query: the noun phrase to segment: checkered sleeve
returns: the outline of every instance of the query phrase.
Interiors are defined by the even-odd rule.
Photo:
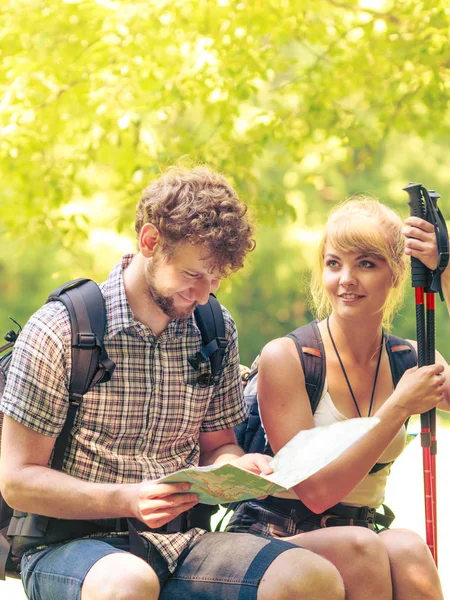
[[[20,423],[38,432],[51,437],[57,437],[61,430],[65,421],[68,404],[68,390],[63,332],[70,337],[70,326],[68,322],[68,315],[60,303],[52,303],[43,307],[31,317],[21,333],[15,345],[4,392],[0,405],[0,410]]]
[[[246,416],[246,411],[243,398],[243,388],[240,373],[238,345],[238,336],[236,326],[228,311],[222,307],[225,320],[228,344],[223,363],[222,372],[218,382],[215,386],[215,391],[204,419],[201,428],[202,432],[218,431],[231,428],[245,420]]]

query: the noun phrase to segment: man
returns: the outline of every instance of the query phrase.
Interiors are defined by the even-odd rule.
[[[218,599],[343,599],[343,584],[335,568],[323,559],[286,542],[244,534],[207,533],[197,528],[178,533],[163,532],[159,529],[199,502],[187,484],[155,484],[154,480],[183,467],[233,460],[255,472],[268,472],[267,459],[261,455],[243,455],[235,442],[233,427],[244,419],[236,330],[229,313],[223,308],[228,344],[220,376],[213,386],[199,387],[196,373],[187,360],[200,348],[200,335],[193,316],[195,305],[207,303],[210,292],[216,291],[222,277],[241,267],[246,253],[255,247],[245,209],[227,180],[203,167],[190,170],[173,169],[151,184],[145,191],[137,209],[136,230],[138,238],[138,253],[124,257],[101,287],[107,310],[106,350],[116,366],[113,378],[85,395],[72,430],[61,473],[48,467],[54,443],[65,421],[70,370],[70,328],[66,309],[59,303],[46,304],[30,320],[18,340],[1,405],[5,418],[1,456],[1,485],[5,500],[17,510],[70,520],[116,519],[133,518],[148,530],[138,534],[145,549],[144,560],[129,552],[131,533],[123,531],[83,537],[24,553],[21,577],[30,600],[70,600],[203,598]]]

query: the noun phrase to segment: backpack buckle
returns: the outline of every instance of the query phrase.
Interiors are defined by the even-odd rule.
[[[218,337],[217,336],[216,341],[217,339],[218,349],[226,349],[228,344],[228,342],[226,338],[222,337]]]
[[[91,333],[78,333],[76,347],[83,349],[94,349],[97,345],[97,339],[95,334]]]
[[[364,506],[359,509],[359,513],[356,519],[359,520],[365,521],[370,524],[374,523],[376,510],[373,508],[366,506]]]
[[[208,361],[208,357],[204,355],[204,353],[200,350],[201,351],[197,352],[195,356],[191,357],[188,358],[188,361],[190,364],[194,369],[194,370],[198,370],[200,363]]]
[[[193,368],[197,371],[201,362],[207,362],[210,357],[218,350],[223,350],[227,347],[228,343],[226,338],[217,336],[212,340],[205,346],[200,349],[193,357],[188,358],[188,361]]]

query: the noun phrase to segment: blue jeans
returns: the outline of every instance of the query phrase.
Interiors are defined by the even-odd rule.
[[[159,577],[161,584],[160,600],[178,600],[182,599],[203,600],[256,600],[258,586],[265,572],[275,558],[288,549],[299,547],[291,543],[244,533],[206,533],[195,541],[180,558],[175,572],[171,575],[164,560],[157,550],[149,542],[147,561]],[[129,552],[128,536],[108,538],[79,539],[25,554],[22,560],[22,579],[26,594],[30,600],[80,600],[82,584],[90,568],[101,558],[111,553]]]

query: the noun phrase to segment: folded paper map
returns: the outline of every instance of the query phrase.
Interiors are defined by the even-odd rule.
[[[231,463],[189,468],[178,471],[158,480],[159,483],[187,482],[192,483],[189,493],[197,493],[204,504],[222,504],[250,499],[288,490],[311,476],[334,460],[378,423],[379,419],[375,417],[349,419],[324,426],[301,431],[297,434],[271,459],[270,463],[274,470],[270,475],[257,475]]]

